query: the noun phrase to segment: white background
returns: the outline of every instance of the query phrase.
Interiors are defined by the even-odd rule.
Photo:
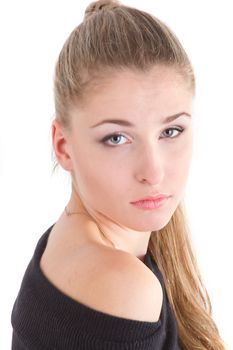
[[[71,32],[82,20],[88,1],[54,0],[31,1],[27,0],[16,1],[8,0],[0,4],[0,104],[0,235],[1,243],[0,266],[1,270],[0,327],[1,332],[0,349],[10,349],[11,333],[10,314],[26,267],[33,253],[36,244],[42,233],[55,222],[65,206],[70,194],[69,174],[62,170],[52,176],[51,140],[50,127],[54,116],[53,93],[53,74],[55,62],[65,40]],[[233,27],[231,1],[185,1],[180,0],[142,1],[125,0],[124,3],[150,12],[165,22],[177,34],[193,63],[197,81],[197,92],[195,100],[194,127],[194,155],[186,192],[186,205],[194,246],[202,275],[211,299],[213,308],[213,316],[225,341],[233,349],[232,322],[233,305],[232,270],[233,263],[232,254],[232,217],[233,179],[232,152],[233,148],[232,131],[233,124],[232,107],[233,58],[232,39]]]

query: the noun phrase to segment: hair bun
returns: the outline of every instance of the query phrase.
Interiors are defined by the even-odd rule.
[[[99,0],[93,2],[88,5],[85,11],[84,19],[85,19],[89,18],[92,14],[96,12],[101,11],[104,9],[108,10],[109,9],[119,8],[120,4],[118,0]]]

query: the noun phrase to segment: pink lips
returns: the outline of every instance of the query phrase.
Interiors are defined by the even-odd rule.
[[[168,198],[168,196],[160,194],[161,195],[146,197],[135,202],[132,202],[130,203],[137,207],[143,209],[153,209],[160,208]]]
[[[130,203],[134,203],[142,201],[146,201],[157,200],[167,198],[168,196],[163,194],[159,194],[155,196],[148,196],[137,200],[133,202]]]

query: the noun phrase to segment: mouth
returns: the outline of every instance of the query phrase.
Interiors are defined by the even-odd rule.
[[[144,201],[156,201],[168,198],[170,196],[163,194],[159,194],[155,196],[149,196],[139,199],[135,201],[131,202],[132,204]]]
[[[167,202],[168,198],[168,197],[165,196],[154,199],[141,200],[134,202],[130,203],[138,208],[143,209],[157,209],[161,207]]]

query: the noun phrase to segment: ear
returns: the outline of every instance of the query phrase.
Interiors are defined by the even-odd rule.
[[[72,170],[72,163],[70,155],[68,137],[69,136],[68,132],[61,124],[57,119],[54,119],[52,123],[51,130],[52,128],[52,142],[54,151],[58,162],[65,170],[70,171]]]

